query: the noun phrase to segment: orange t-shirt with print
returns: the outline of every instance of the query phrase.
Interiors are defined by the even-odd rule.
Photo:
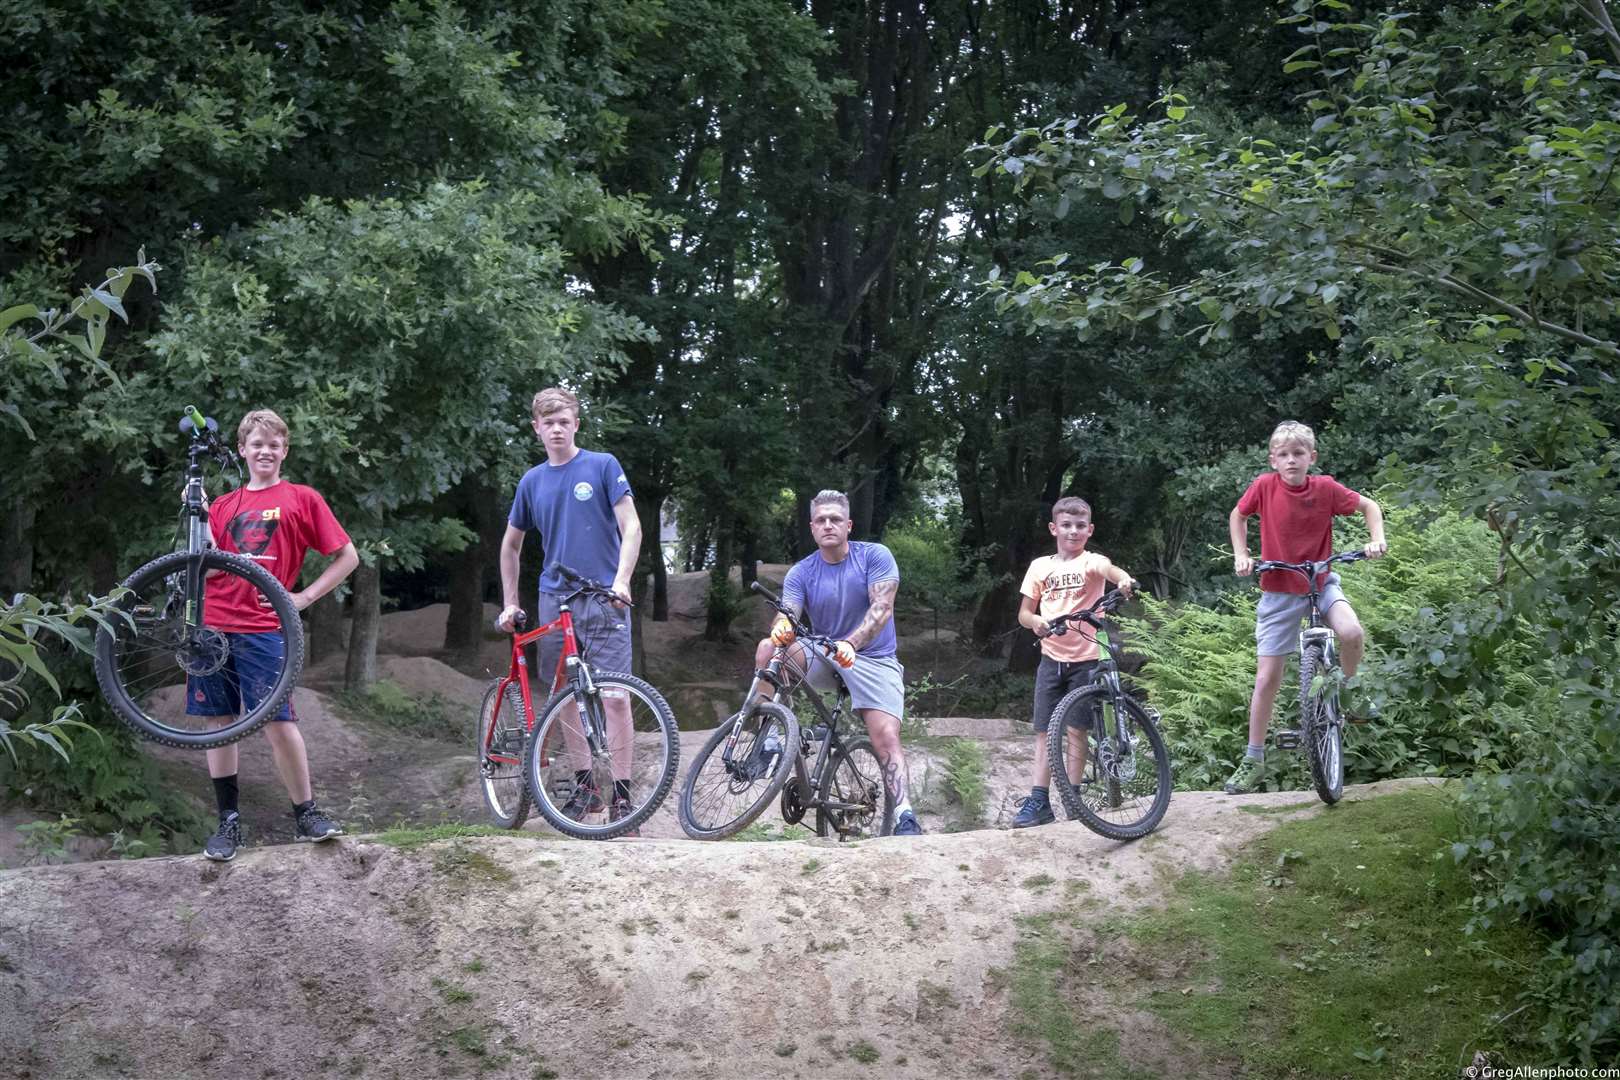
[[[1021,586],[1022,595],[1035,600],[1040,618],[1047,620],[1093,606],[1102,595],[1107,583],[1107,574],[1113,565],[1105,555],[1087,551],[1071,559],[1064,559],[1054,555],[1039,557],[1031,563]],[[1067,634],[1040,638],[1042,653],[1056,661],[1070,663],[1097,659],[1099,652],[1094,629],[1082,623],[1070,623]]]

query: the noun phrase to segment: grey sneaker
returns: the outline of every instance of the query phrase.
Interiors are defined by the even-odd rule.
[[[310,804],[296,814],[295,841],[321,842],[343,835],[342,828],[314,805]]]
[[[1266,785],[1268,772],[1264,759],[1256,759],[1245,756],[1229,779],[1224,783],[1224,791],[1228,794],[1242,794],[1253,793],[1260,790]]]
[[[207,841],[204,851],[205,858],[213,861],[228,862],[235,858],[242,836],[239,813],[233,811],[221,817],[217,830]]]

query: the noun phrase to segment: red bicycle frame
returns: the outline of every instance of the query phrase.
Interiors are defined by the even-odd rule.
[[[509,765],[521,765],[520,756],[492,752],[493,738],[498,726],[500,712],[507,700],[505,696],[507,689],[514,681],[518,683],[523,710],[526,734],[532,734],[536,715],[532,700],[525,647],[550,632],[559,629],[563,632],[562,649],[551,686],[553,694],[567,682],[566,674],[572,661],[576,664],[580,655],[570,607],[564,603],[557,619],[530,631],[514,634],[509,672],[499,683],[488,729],[483,734],[483,748],[489,761]],[[541,758],[542,765],[549,764],[543,746]]]

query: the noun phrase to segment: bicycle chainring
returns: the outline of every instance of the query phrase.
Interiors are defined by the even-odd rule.
[[[803,820],[808,808],[809,791],[807,781],[795,775],[783,788],[780,801],[781,814],[785,823],[791,825],[798,824]]]

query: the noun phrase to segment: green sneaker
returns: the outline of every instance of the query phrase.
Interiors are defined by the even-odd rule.
[[[1228,794],[1242,794],[1253,793],[1262,789],[1267,781],[1267,767],[1264,761],[1245,756],[1229,779],[1224,783],[1224,791]]]

